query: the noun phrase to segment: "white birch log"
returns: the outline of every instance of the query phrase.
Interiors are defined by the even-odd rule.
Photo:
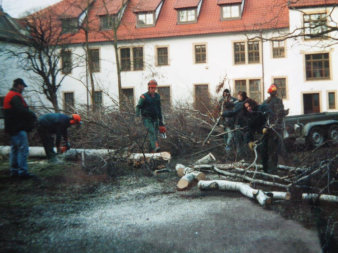
[[[190,172],[194,171],[194,169],[186,166],[182,164],[176,164],[175,168],[178,176],[181,177],[182,177],[186,174],[190,173]]]
[[[333,195],[321,194],[321,195],[313,193],[303,193],[302,195],[302,199],[307,200],[315,200],[319,198],[320,201],[334,202],[338,203],[338,196]]]
[[[291,195],[290,192],[286,192],[274,191],[269,191],[271,192],[266,192],[264,193],[274,199],[279,200],[289,200],[291,199]]]
[[[191,184],[193,181],[198,180],[196,181],[204,180],[206,179],[205,174],[202,172],[197,171],[193,171],[185,175],[178,181],[177,185],[177,189],[180,190],[184,190],[188,188]]]
[[[212,153],[209,153],[209,154],[205,156],[198,160],[194,163],[195,165],[200,164],[205,164],[216,161],[216,159]]]
[[[160,160],[169,161],[171,158],[171,154],[168,152],[160,152],[158,153],[144,153],[146,154],[140,153],[136,153],[130,154],[129,159],[132,160],[142,160],[145,158],[143,157],[156,160]]]
[[[271,198],[264,193],[263,191],[251,188],[249,185],[241,182],[234,182],[226,180],[218,180],[206,181],[202,180],[198,182],[198,188],[201,190],[213,189],[217,189],[225,191],[229,190],[230,191],[238,191],[244,195],[244,196],[257,200],[258,203],[263,206],[269,205],[271,202]]]

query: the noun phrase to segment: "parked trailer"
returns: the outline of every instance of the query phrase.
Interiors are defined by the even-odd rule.
[[[284,139],[291,141],[301,137],[305,139],[308,144],[314,147],[320,147],[324,142],[329,141],[335,144],[338,144],[338,112],[324,112],[322,113],[316,113],[300,115],[288,116],[285,119],[285,124]]]

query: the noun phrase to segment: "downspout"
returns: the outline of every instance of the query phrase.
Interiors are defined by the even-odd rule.
[[[262,31],[261,33],[261,37],[262,53],[262,65],[261,63],[262,71],[262,96],[264,102],[265,99],[264,95],[265,93],[265,84],[264,80],[265,76],[264,67],[264,46]]]

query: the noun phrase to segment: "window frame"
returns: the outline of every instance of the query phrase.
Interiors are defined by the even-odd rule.
[[[272,78],[272,83],[275,83],[277,86],[277,96],[282,99],[284,100],[288,100],[289,96],[288,95],[288,81],[287,77],[283,76],[277,76]],[[285,81],[285,87],[283,88],[285,91],[285,97],[283,97],[280,93],[281,87],[277,85],[279,85],[278,80],[276,83],[276,79],[284,79]]]
[[[132,102],[133,103],[129,106],[132,108],[135,108],[135,96],[134,87],[123,87],[121,90],[121,92],[123,96],[122,100],[121,98],[119,99],[120,109],[121,109],[126,105],[125,102]],[[131,100],[129,100],[129,97],[125,96],[124,91],[126,91],[127,90],[132,90],[132,96],[133,96]],[[125,97],[127,97],[128,101],[125,101],[124,98]]]
[[[328,91],[327,92],[327,110],[336,110],[337,108],[337,91],[335,90],[330,90]],[[330,96],[329,98],[330,93],[333,93],[334,95],[334,107],[332,108],[330,108]]]
[[[169,64],[169,47],[167,46],[156,46],[155,51],[156,59],[156,63],[155,61],[156,66],[168,66]],[[160,58],[159,51],[157,50],[161,49],[165,48],[166,48],[167,51],[166,54],[167,52],[166,57],[166,64],[160,64],[159,61],[160,63],[159,58]]]
[[[195,89],[199,86],[207,86],[207,98],[204,100],[210,103],[211,100],[210,99],[211,97],[209,84],[203,83],[198,83],[200,84],[195,84],[193,85],[194,89],[194,100],[193,105],[196,110],[198,110],[198,105],[197,101],[201,101],[201,99],[197,99],[196,93],[197,89]],[[208,106],[211,104],[207,105]]]
[[[303,32],[304,38],[305,40],[309,40],[324,39],[329,37],[325,34],[323,34],[319,36],[316,34],[319,34],[323,32],[328,30],[328,26],[327,28],[328,22],[328,14],[325,12],[316,12],[312,13],[304,13],[303,16]],[[310,17],[315,15],[325,15],[325,23],[324,21],[322,25],[318,25],[319,22],[324,20],[322,17],[318,20],[310,19],[312,18]],[[317,32],[316,32],[312,30],[315,29],[319,27],[321,31]],[[305,20],[306,18],[304,17],[309,16],[309,20]],[[306,29],[309,29],[309,32],[307,33]],[[309,27],[305,27],[308,26],[305,24],[309,24]],[[310,27],[312,26],[310,25],[314,25],[314,27]],[[326,29],[323,29],[323,27],[326,27]]]
[[[61,70],[62,74],[67,75],[67,74],[71,74],[72,70],[72,51],[69,49],[62,49],[60,54],[61,56]],[[67,65],[68,63],[69,65],[69,66]],[[67,58],[68,57],[70,58]]]
[[[258,77],[254,77],[250,78],[242,78],[234,79],[233,81],[233,85],[235,93],[236,95],[238,92],[238,90],[236,88],[236,81],[245,81],[246,89],[240,91],[245,91],[249,97],[255,100],[259,103],[262,103],[264,99],[263,92],[263,86],[262,79]],[[256,81],[258,80],[259,82],[259,90],[258,92],[260,100],[258,102],[257,100],[253,98],[252,93],[250,89],[250,81]]]
[[[121,72],[130,71],[143,71],[144,69],[144,46],[135,46],[131,47],[121,47],[119,48],[120,60],[120,66]],[[142,57],[135,57],[135,50],[139,48],[141,48],[142,52]],[[129,58],[127,57],[122,57],[122,50],[128,50],[129,52]],[[123,66],[123,62],[126,61],[130,64],[128,64],[129,68],[124,69]],[[141,62],[140,67],[135,68],[136,65],[137,67],[137,62]]]
[[[331,74],[330,53],[328,52],[322,52],[320,53],[308,53],[304,55],[305,67],[305,80],[308,81],[330,80],[331,80]],[[322,59],[313,59],[307,60],[307,56],[314,56],[316,55],[323,55],[321,56],[327,55],[327,59],[324,59],[322,56]],[[320,73],[321,71],[324,75],[325,74],[325,70],[327,70],[328,74],[328,76],[322,75],[324,76],[314,77],[315,73]],[[315,69],[316,62],[317,63],[319,63],[320,61],[323,65],[324,66],[320,69]],[[308,70],[308,63],[312,64],[311,65],[310,67],[311,69],[312,70]],[[328,62],[328,66],[326,69],[325,67],[325,62]],[[309,73],[310,72],[313,74],[309,75]]]
[[[233,48],[234,56],[233,61],[234,59],[234,64],[237,65],[246,64],[246,58],[247,60],[246,53],[246,43],[242,41],[238,42],[233,42]],[[244,50],[235,51],[236,49],[236,44],[241,44],[240,47],[240,49],[242,49],[243,43],[244,45]],[[236,55],[240,56],[237,58],[243,58],[242,56],[244,55],[244,62],[243,60],[239,61],[236,61]]]
[[[272,58],[276,59],[279,58],[285,58],[286,56],[286,41],[284,40],[275,40],[271,42],[272,54]],[[275,43],[278,43],[278,46],[274,46]],[[280,43],[283,43],[283,46],[280,46]],[[274,52],[277,51],[278,53],[278,54]]]
[[[160,85],[162,86],[158,86],[157,91],[160,94],[161,98],[161,105],[162,109],[166,109],[170,110],[172,108],[172,104],[171,99],[172,99],[171,90],[171,86],[169,85]],[[168,101],[166,106],[165,102],[164,104],[163,102],[163,96],[161,94],[160,89],[166,88],[169,89],[169,98],[164,100],[167,101]]]
[[[224,20],[229,20],[240,19],[241,17],[241,4],[233,4],[231,5],[222,5],[220,9],[221,9],[221,18],[222,22]],[[225,12],[225,8],[230,8],[230,15],[231,16],[227,17],[224,16]],[[238,16],[234,16],[232,15],[233,11],[233,7],[234,8],[237,7],[238,9]]]
[[[143,47],[133,47],[132,50],[132,56],[133,62],[132,60],[133,65],[133,67],[132,65],[134,71],[142,71],[144,68],[144,56]],[[137,49],[141,49],[142,57],[138,56],[136,51]]]
[[[74,33],[78,32],[79,28],[79,22],[78,18],[62,18],[61,21],[61,33],[64,34],[70,33]]]
[[[206,64],[207,62],[207,43],[195,43],[197,44],[193,44],[194,60],[194,64]],[[201,47],[202,46],[204,47],[204,51],[205,51],[203,55],[203,52],[197,52],[197,47]],[[198,56],[199,57],[202,57],[202,59],[204,54],[204,61],[197,61]]]
[[[155,18],[156,20],[155,12],[143,12],[141,13],[137,13],[136,23],[136,27],[151,27],[155,26]],[[142,24],[141,22],[140,24],[141,19],[140,18],[141,15],[145,15],[145,20],[147,20],[147,16],[152,16],[152,23],[148,23],[146,22]]]
[[[177,12],[177,23],[179,24],[183,24],[196,23],[197,21],[197,8],[186,8],[184,9],[179,9]],[[194,15],[194,20],[188,20],[189,16],[188,12],[193,11]],[[186,19],[187,19],[186,21],[182,20],[181,19],[181,15],[179,14],[184,13],[185,13]]]
[[[73,111],[71,107],[75,107],[75,92],[73,91],[64,91],[63,94],[63,109],[65,112],[69,112]],[[72,94],[72,105],[69,105],[69,103],[67,103],[66,98],[66,94],[69,95],[67,94]],[[71,110],[68,110],[69,109]]]
[[[100,64],[100,49],[98,48],[89,48],[88,55],[88,61],[89,69],[94,73],[100,72],[101,67]],[[98,56],[97,62],[95,61],[94,61],[92,53],[94,52],[98,52],[97,56]]]
[[[247,44],[247,58],[248,64],[256,64],[260,63],[261,59],[260,54],[260,42],[256,40],[252,41],[249,41],[245,44]],[[252,43],[258,43],[258,50],[252,49],[250,51],[249,48],[249,44]],[[258,59],[259,60],[255,60],[257,58],[253,58],[255,59],[253,60],[250,60],[250,55],[253,55],[253,57],[257,57],[258,54]],[[258,51],[258,53],[256,52]]]
[[[105,15],[101,15],[99,16],[100,22],[100,30],[110,30],[114,28],[114,26],[117,16],[113,14],[109,14]]]
[[[95,91],[94,92],[94,96],[93,98],[95,106],[96,109],[101,108],[102,108],[103,104],[103,91],[101,90],[97,90]],[[100,94],[100,101],[101,99],[100,103],[97,103],[97,96],[95,95]]]

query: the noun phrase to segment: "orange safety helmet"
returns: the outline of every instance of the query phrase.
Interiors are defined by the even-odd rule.
[[[277,91],[277,88],[275,84],[271,84],[267,91],[267,92],[271,94],[272,93]]]
[[[79,114],[72,114],[72,119],[70,120],[70,124],[77,124],[82,123],[81,120],[81,118]]]
[[[148,87],[155,87],[156,89],[157,85],[158,85],[156,80],[154,79],[150,80],[148,83]]]

